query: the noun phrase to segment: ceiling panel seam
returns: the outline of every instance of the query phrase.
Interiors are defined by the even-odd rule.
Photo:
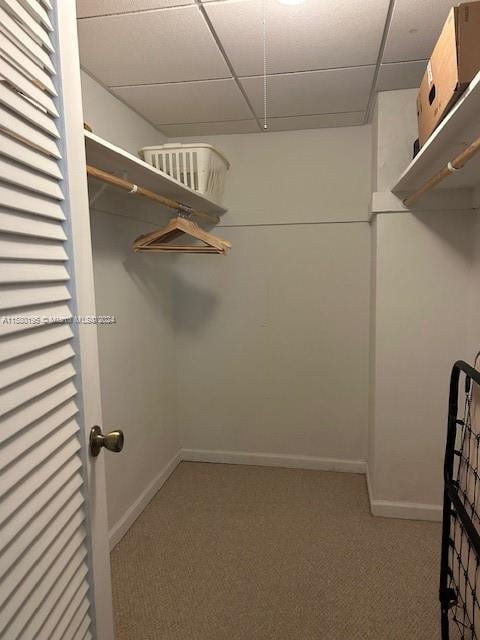
[[[365,119],[365,125],[369,122],[376,91],[376,87],[382,61],[390,28],[395,4],[395,0],[390,0],[387,12],[385,24],[380,45],[373,79],[369,99],[367,105]]]
[[[381,61],[381,66],[398,65],[406,64],[410,63],[427,62],[428,62],[428,59],[421,58],[419,59],[395,60],[396,61],[385,62]]]
[[[100,18],[107,18],[121,16],[130,16],[140,14],[159,12],[173,10],[178,9],[184,7],[189,7],[194,6],[189,1],[184,3],[167,7],[160,7],[145,9],[140,9],[129,11],[118,12],[114,12],[102,14],[96,14],[89,16],[77,17],[77,20],[92,20]]]
[[[168,137],[160,128],[159,130],[159,125],[157,125],[129,104],[122,98],[114,93],[110,90],[111,88],[105,85],[89,70],[82,66],[81,65],[81,70],[85,73],[101,86],[103,89],[142,119],[152,126],[153,128],[158,130],[160,133],[166,137]]]
[[[120,85],[110,85],[110,89],[125,88],[130,88],[147,86],[163,86],[173,84],[184,84],[221,81],[230,79],[239,80],[257,78],[262,78],[264,74],[258,74],[241,76],[233,75],[231,76],[219,78],[206,78],[190,80],[186,80],[152,83],[147,83]],[[375,66],[372,64],[365,65],[358,65],[346,67],[338,67],[313,69],[273,73],[267,74],[267,78],[271,78],[281,76],[301,75],[311,73],[357,69],[369,68]],[[390,64],[398,64],[396,63],[387,63]]]
[[[291,71],[287,71],[271,73],[267,74],[268,77],[281,76],[297,75],[308,73],[312,73],[332,71],[338,71],[354,69],[359,69],[372,67],[375,65],[371,62],[370,64],[356,65],[349,66],[335,67],[316,68]],[[238,77],[241,79],[263,77],[263,74],[252,74],[248,75],[244,75]]]
[[[229,75],[230,76],[219,78],[207,78],[188,80],[170,81],[166,82],[144,83],[137,84],[115,85],[110,85],[110,89],[132,88],[141,87],[147,87],[166,86],[171,85],[190,84],[195,83],[223,81],[229,81],[233,78]]]
[[[195,0],[195,3],[204,19],[207,26],[221,54],[222,55],[227,66],[237,87],[241,93],[260,130],[262,129],[259,119],[256,114],[244,88],[243,87],[229,58],[213,25],[203,5],[199,0]]]
[[[278,119],[299,118],[317,116],[331,116],[364,113],[364,110],[355,110],[351,111],[343,111],[299,114],[294,114],[279,116],[271,116],[269,119],[273,120]],[[204,121],[193,121],[169,123],[158,123],[155,127],[170,126],[176,126],[192,124],[208,124],[236,122],[248,122],[253,121],[253,118],[234,118],[236,119],[218,120],[220,119]]]

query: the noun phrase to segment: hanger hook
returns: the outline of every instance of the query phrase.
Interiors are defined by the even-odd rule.
[[[194,215],[194,211],[192,207],[188,206],[189,205],[180,204],[180,205],[177,210],[177,215],[180,217],[184,218],[189,219]]]

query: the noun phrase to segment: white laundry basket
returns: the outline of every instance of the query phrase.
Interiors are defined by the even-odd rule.
[[[194,144],[168,143],[163,145],[144,147],[140,151],[145,161],[191,188],[203,194],[216,202],[221,202],[223,194],[226,173],[229,168],[229,163],[223,155],[212,146],[207,144]]]

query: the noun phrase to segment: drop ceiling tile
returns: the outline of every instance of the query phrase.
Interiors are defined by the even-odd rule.
[[[365,0],[337,0],[333,3],[322,0],[306,0],[302,5],[286,6],[275,0],[265,0],[267,27],[267,67],[269,73],[277,73],[376,64],[388,7],[388,0],[368,0],[368,11]],[[262,2],[258,0],[234,0],[227,2],[206,3],[204,7],[238,76],[263,74],[263,49]]]
[[[392,90],[414,88],[419,87],[427,66],[427,60],[419,61],[382,64],[380,67],[376,88],[377,91],[388,91]]]
[[[211,135],[243,133],[255,133],[260,131],[260,130],[255,120],[239,120],[237,121],[199,123],[174,124],[164,125],[157,125],[160,130],[169,137],[176,136],[180,137],[185,136]]]
[[[77,17],[82,18],[105,15],[117,14],[155,9],[168,8],[168,7],[193,4],[193,0],[76,0]]]
[[[226,77],[230,74],[223,58],[198,8],[191,6],[141,13],[92,18],[78,21],[81,65],[106,86],[171,82]]]
[[[360,125],[364,124],[365,112],[360,112],[328,114],[302,116],[297,116],[274,118],[268,119],[268,131],[281,131],[307,129],[312,129],[328,127],[329,128]]]
[[[366,109],[373,80],[375,67],[371,66],[352,68],[268,76],[267,95],[268,113],[271,117],[278,116],[325,114],[341,112],[363,111]],[[262,117],[263,111],[263,77],[251,77],[240,79],[258,117]]]
[[[396,0],[382,62],[392,62],[429,59],[447,16],[450,8],[459,4],[459,0]]]
[[[235,120],[252,119],[252,114],[235,82],[231,79],[197,82],[188,82],[113,88],[112,92],[150,121],[154,123],[169,124],[203,122],[212,122],[224,120]]]

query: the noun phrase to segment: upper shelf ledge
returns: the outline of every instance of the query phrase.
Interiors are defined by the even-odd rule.
[[[209,199],[200,193],[189,188],[167,174],[150,165],[133,155],[92,133],[84,130],[85,137],[87,164],[110,173],[184,204],[213,216],[220,216],[227,210],[219,204]]]
[[[396,194],[411,194],[420,188],[459,154],[475,141],[480,135],[480,72],[447,116],[438,127],[392,188],[392,192]],[[462,169],[452,173],[438,185],[438,189],[467,189],[477,187],[480,183],[480,154],[476,154]]]

